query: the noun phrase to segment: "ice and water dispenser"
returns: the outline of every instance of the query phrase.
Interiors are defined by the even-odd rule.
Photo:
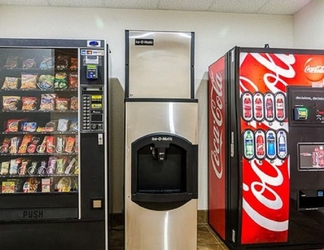
[[[166,32],[126,31],[126,75],[125,98],[125,250],[149,250],[153,249],[192,250],[197,249],[197,181],[198,149],[197,140],[198,102],[194,99],[193,74],[194,67],[193,60],[194,33],[188,32]]]
[[[132,157],[131,161],[132,167],[132,183],[131,188],[132,192],[131,197],[132,201],[142,206],[154,209],[163,209],[167,206],[173,208],[178,206],[197,197],[197,171],[196,167],[197,157],[197,146],[192,144],[187,140],[171,133],[156,133],[147,135],[137,140],[132,143]]]

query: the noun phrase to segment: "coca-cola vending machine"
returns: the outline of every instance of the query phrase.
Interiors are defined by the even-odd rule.
[[[324,51],[262,48],[247,48],[235,47],[209,67],[208,102],[209,115],[208,122],[209,140],[208,144],[209,186],[209,224],[231,249],[311,249],[318,249],[324,246]]]

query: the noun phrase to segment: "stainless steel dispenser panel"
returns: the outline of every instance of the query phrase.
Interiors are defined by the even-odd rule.
[[[192,33],[188,32],[159,32],[137,31],[129,31],[129,98],[191,98],[191,59]]]
[[[145,135],[153,133],[165,132],[177,135],[187,139],[193,144],[198,144],[198,127],[197,123],[198,117],[198,102],[126,102],[126,146],[129,147],[133,141]]]
[[[127,250],[163,250],[167,249],[178,250],[197,250],[197,199],[193,199],[178,208],[164,211],[160,211],[147,209],[140,206],[131,200],[131,146],[132,142],[145,135],[153,133],[163,132],[172,133],[185,138],[193,144],[198,144],[198,128],[197,124],[198,116],[198,103],[194,102],[126,102],[126,122],[125,175],[125,246]]]

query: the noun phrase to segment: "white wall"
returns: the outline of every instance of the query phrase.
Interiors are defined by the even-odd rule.
[[[200,105],[199,114],[199,196],[198,209],[208,209],[207,192],[207,107],[207,74],[208,66],[231,48],[235,46],[262,47],[267,43],[272,47],[293,47],[293,20],[292,16],[276,15],[226,14],[198,12],[157,11],[93,8],[88,9],[78,8],[0,6],[0,37],[31,38],[94,38],[107,39],[112,53],[112,77],[118,78],[120,83],[124,87],[124,31],[127,29],[181,31],[192,31],[196,33],[195,62],[196,67],[195,78],[196,87]],[[114,211],[121,211],[122,199],[115,201]],[[122,187],[116,188],[121,193]],[[122,178],[120,175],[115,178]]]
[[[294,47],[298,48],[319,49],[324,49],[324,0],[313,0],[309,4],[296,14],[294,15],[293,20],[293,27],[294,33],[293,37],[294,43]]]

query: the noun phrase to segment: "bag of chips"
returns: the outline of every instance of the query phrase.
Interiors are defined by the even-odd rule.
[[[20,96],[3,96],[3,109],[1,110],[6,111],[13,111],[18,109],[18,104],[21,98]]]
[[[22,73],[21,78],[21,87],[19,88],[24,89],[36,89],[37,87],[37,74],[28,74]]]
[[[57,89],[67,89],[68,87],[67,73],[64,72],[60,72],[55,74],[54,84],[54,88]]]
[[[54,76],[50,75],[40,75],[37,85],[41,90],[53,89],[52,88],[54,87]]]
[[[18,78],[16,77],[5,77],[4,83],[3,84],[2,89],[17,89],[18,87]]]
[[[20,99],[22,99],[22,110],[25,111],[32,111],[36,109],[37,101],[37,97],[28,97],[24,96]]]
[[[8,56],[6,62],[4,66],[4,68],[9,69],[13,69],[17,67],[18,67],[19,57],[17,56]]]
[[[55,99],[57,96],[57,95],[53,93],[54,94],[42,94],[41,97],[40,110],[53,111],[55,107]]]
[[[29,59],[25,59],[22,63],[22,68],[27,69],[32,68],[36,66],[36,62],[34,58],[27,58]]]

